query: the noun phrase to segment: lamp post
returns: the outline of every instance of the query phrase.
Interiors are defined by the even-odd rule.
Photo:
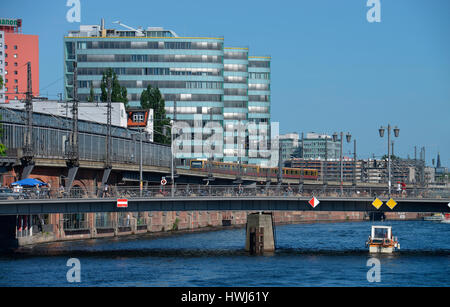
[[[340,140],[339,138],[340,144],[340,187],[341,197],[343,194],[343,141],[344,133],[342,132],[340,132]],[[350,133],[347,133],[346,138],[347,142],[350,143],[352,137]],[[336,142],[338,141],[338,134],[335,132],[333,135],[333,141]]]
[[[142,132],[142,128],[141,126],[139,130],[140,146],[140,162],[139,166],[140,178],[140,196],[142,199],[143,187],[143,148]]]
[[[388,134],[388,158],[387,156],[388,162],[388,181],[387,179],[388,185],[388,194],[390,198],[391,196],[391,151],[390,153],[391,145],[391,128],[392,128],[390,124],[386,127],[381,126],[379,130],[379,134],[382,139],[384,136],[385,129],[387,130]],[[397,126],[393,129],[395,137],[399,137],[399,132],[400,130]]]
[[[174,132],[172,130],[173,127],[169,125],[163,125],[163,127],[164,129],[169,128],[171,129],[171,167],[171,185],[172,183],[171,192],[171,196],[173,199],[175,193],[174,186],[175,175],[174,174],[174,145],[173,136]],[[164,134],[166,134],[165,132]]]
[[[208,175],[206,179],[202,179],[207,182],[207,184],[210,188],[210,192],[211,190],[210,182],[215,181],[211,167],[213,165],[211,165],[214,159],[213,154],[214,149],[215,151],[215,145],[213,142],[209,142],[208,144],[211,150],[211,151],[207,158],[207,167]],[[214,121],[213,120],[213,109],[216,109],[212,107],[210,109],[209,107],[210,122]],[[211,132],[211,138],[215,133],[214,129],[212,129]]]

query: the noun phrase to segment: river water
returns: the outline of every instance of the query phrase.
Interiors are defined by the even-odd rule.
[[[450,224],[420,221],[389,221],[382,223],[370,222],[322,223],[276,226],[276,251],[273,255],[251,256],[244,251],[245,229],[234,229],[177,235],[165,237],[144,236],[46,244],[29,248],[21,248],[12,253],[0,255],[0,286],[166,286],[201,287],[294,286],[450,286]],[[372,224],[393,225],[393,234],[399,238],[401,250],[393,255],[381,255],[376,257],[379,261],[380,282],[369,282],[367,276],[373,265],[368,266],[368,260],[372,258],[365,246]],[[66,265],[70,258],[77,258],[80,263],[81,283],[69,283],[65,274],[72,268]]]

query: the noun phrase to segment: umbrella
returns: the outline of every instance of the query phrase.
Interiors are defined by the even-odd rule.
[[[10,185],[15,186],[17,186],[15,185],[26,187],[33,187],[37,185],[42,186],[47,186],[47,184],[40,181],[36,179],[29,178],[15,182]]]

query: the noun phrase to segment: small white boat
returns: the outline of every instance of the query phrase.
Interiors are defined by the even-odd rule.
[[[423,220],[426,221],[443,221],[444,219],[444,215],[441,213],[436,213],[430,216],[427,216],[423,217]]]
[[[396,249],[400,249],[400,245],[397,238],[393,236],[392,231],[392,226],[372,226],[371,235],[366,243],[366,247],[369,247],[369,253],[393,253]]]
[[[440,222],[443,223],[450,224],[450,214],[445,214],[445,216],[443,220]]]

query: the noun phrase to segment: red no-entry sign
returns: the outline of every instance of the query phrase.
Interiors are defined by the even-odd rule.
[[[118,199],[117,202],[117,208],[128,208],[128,200],[126,199]]]

